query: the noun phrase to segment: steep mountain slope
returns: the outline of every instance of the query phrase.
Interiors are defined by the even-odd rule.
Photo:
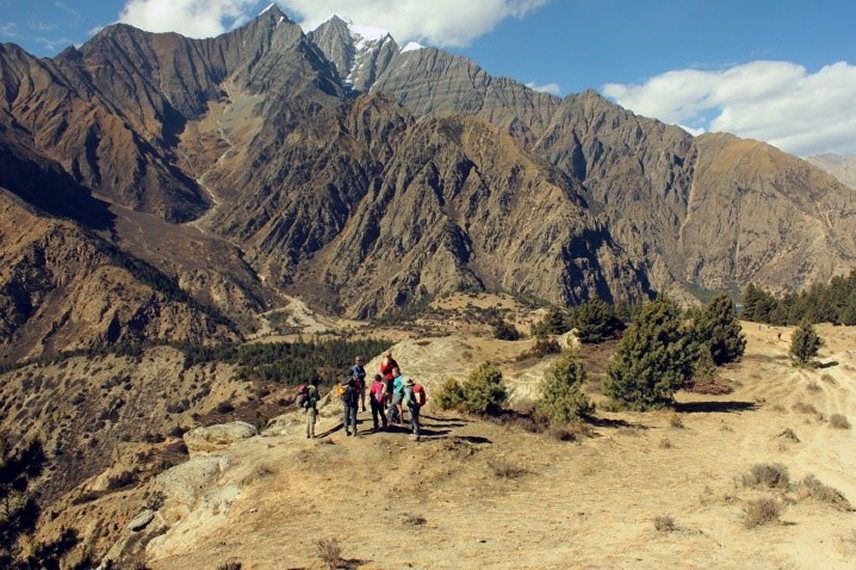
[[[0,235],[4,247],[0,251],[0,362],[13,362],[20,359],[63,350],[126,342],[137,343],[145,339],[179,340],[200,343],[238,338],[234,326],[217,313],[195,302],[168,277],[153,267],[128,255],[75,223],[39,215],[7,191],[0,187]]]
[[[268,306],[280,291],[303,294],[328,310],[352,316],[373,316],[459,289],[492,289],[568,304],[594,296],[617,299],[664,291],[687,299],[697,289],[735,290],[751,281],[782,290],[795,290],[856,265],[852,192],[805,163],[763,145],[728,143],[716,137],[693,138],[681,129],[633,115],[590,91],[561,99],[533,91],[509,79],[492,77],[471,61],[431,48],[400,50],[390,36],[333,19],[307,35],[274,6],[246,26],[213,39],[193,40],[173,34],[151,34],[121,25],[109,27],[79,49],[71,48],[53,60],[38,60],[9,44],[0,49],[0,142],[15,140],[29,164],[57,164],[83,197],[88,191],[114,205],[102,223],[120,245],[180,278],[184,288],[246,316]],[[221,251],[190,260],[181,247],[169,254],[148,242],[158,234],[173,235],[167,224],[192,221],[192,227],[207,233],[206,252]],[[234,294],[216,295],[208,284],[216,274]],[[24,184],[9,189],[31,201]]]

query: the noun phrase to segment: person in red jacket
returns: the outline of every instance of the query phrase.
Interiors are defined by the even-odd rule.
[[[391,351],[389,351],[382,360],[380,364],[380,373],[385,381],[391,381],[395,376],[393,370],[399,367],[395,360]]]
[[[369,395],[374,431],[378,431],[379,427],[379,420],[384,430],[388,427],[388,423],[386,415],[385,407],[387,400],[386,386],[380,374],[376,374],[373,382],[371,386]]]

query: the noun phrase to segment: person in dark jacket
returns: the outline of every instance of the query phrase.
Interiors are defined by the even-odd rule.
[[[349,375],[343,377],[337,389],[337,393],[341,398],[343,405],[343,423],[346,436],[357,435],[357,413],[359,394],[357,383],[353,376]]]
[[[356,379],[359,385],[358,389],[360,406],[362,412],[366,411],[365,401],[366,395],[366,372],[364,366],[364,361],[362,356],[357,356],[354,364],[351,369],[351,376]]]

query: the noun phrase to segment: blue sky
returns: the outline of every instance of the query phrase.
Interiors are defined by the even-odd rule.
[[[592,87],[637,113],[681,125],[692,132],[725,131],[765,141],[801,156],[827,151],[856,154],[856,0],[716,0],[278,0],[279,5],[307,30],[336,12],[359,23],[388,28],[401,45],[412,39],[470,57],[492,74],[510,77],[560,96]],[[154,31],[173,30],[196,37],[217,34],[252,18],[271,0],[32,0],[27,2],[0,0],[0,41],[17,43],[37,56],[52,56],[68,45],[84,43],[98,28],[120,20]]]

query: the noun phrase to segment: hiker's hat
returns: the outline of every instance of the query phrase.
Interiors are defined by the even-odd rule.
[[[412,378],[408,377],[407,377],[404,382],[405,385],[411,386],[415,384],[414,380]]]

